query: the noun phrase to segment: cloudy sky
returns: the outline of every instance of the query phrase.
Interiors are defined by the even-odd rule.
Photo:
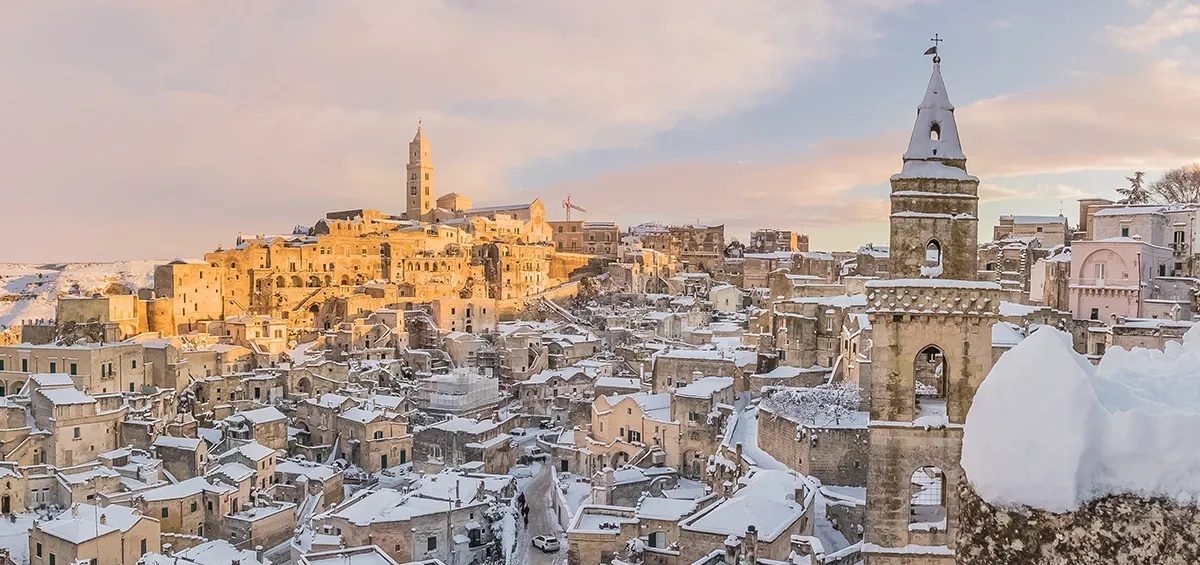
[[[1063,0],[616,0],[611,2],[496,0],[391,1],[257,0],[166,2],[6,2],[0,24],[0,90],[1,262],[194,257],[245,234],[287,232],[296,224],[311,225],[327,211],[362,206],[402,213],[406,148],[420,116],[433,145],[439,191],[473,195],[477,206],[542,198],[555,220],[568,193],[597,220],[726,223],[727,237],[744,239],[756,227],[788,228],[811,234],[814,248],[832,250],[886,242],[887,178],[896,171],[931,67],[923,53],[935,31],[945,38],[943,68],[971,171],[982,179],[981,227],[986,233],[1001,213],[1074,214],[1077,197],[1110,195],[1135,168],[1151,173],[1200,159],[1200,5],[1172,0]]]

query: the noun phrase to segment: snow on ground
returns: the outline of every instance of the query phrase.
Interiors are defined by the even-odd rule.
[[[560,485],[565,488],[564,492],[564,497],[568,510],[568,516],[574,516],[575,512],[582,504],[591,503],[592,485],[590,482],[584,481],[581,476],[570,473],[559,473],[559,477]]]
[[[13,263],[0,263],[0,325],[7,326],[18,324],[24,320],[51,319],[55,318],[55,300],[58,296],[73,295],[87,296],[93,293],[103,292],[112,284],[119,284],[132,291],[153,286],[153,269],[163,261],[120,261],[109,263],[73,263],[40,265]]]
[[[0,518],[0,548],[7,549],[12,560],[19,565],[29,565],[29,543],[30,531],[36,514],[31,512],[14,514],[16,520],[12,521],[8,517]]]
[[[723,442],[732,451],[738,443],[742,443],[743,455],[757,466],[764,469],[787,471],[788,467],[778,461],[758,447],[758,407],[749,405],[749,394],[741,393],[737,395],[735,415],[736,419],[733,428]]]
[[[1070,511],[1089,501],[1109,494],[1130,493],[1146,497],[1164,496],[1189,505],[1200,501],[1200,404],[1200,325],[1186,332],[1183,345],[1169,341],[1165,350],[1109,348],[1097,368],[1073,350],[1070,335],[1044,326],[1002,356],[978,390],[966,422],[961,462],[976,492],[991,503],[1006,506],[1026,505],[1056,512]]]

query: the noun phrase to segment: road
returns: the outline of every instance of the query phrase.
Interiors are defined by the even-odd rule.
[[[528,485],[525,490],[526,502],[529,507],[529,528],[522,527],[521,536],[512,565],[560,565],[566,563],[566,538],[558,521],[552,500],[553,479],[550,465],[543,465],[541,471]],[[558,537],[562,548],[557,553],[547,553],[537,548],[532,547],[531,538],[540,535],[552,535]]]

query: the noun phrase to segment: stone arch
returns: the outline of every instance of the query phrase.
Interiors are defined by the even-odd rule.
[[[947,486],[946,476],[942,469],[933,465],[925,465],[918,468],[912,473],[910,481],[909,508],[909,531],[945,531],[947,527]]]
[[[947,395],[947,379],[949,372],[947,356],[942,348],[931,343],[921,349],[914,360],[914,389],[916,398],[945,399]]]
[[[355,284],[358,285],[364,284],[365,280],[364,275],[360,274],[355,276]]]
[[[311,380],[307,377],[301,377],[297,382],[297,389],[302,393],[307,394],[311,394],[312,389]]]
[[[930,124],[930,139],[934,141],[940,140],[941,132],[941,127],[940,122],[936,121],[932,121]]]
[[[275,286],[278,288],[282,288],[286,286],[286,279],[281,275],[275,279]]]
[[[317,276],[314,275],[309,277],[307,286],[311,288],[318,288],[322,286],[321,279]]]
[[[327,275],[325,275],[324,280],[324,286],[329,287],[329,286],[333,286],[333,280],[331,276]]]
[[[298,275],[293,275],[291,278],[291,287],[303,287],[304,285],[303,280]]]
[[[22,390],[25,382],[17,380],[19,381],[13,381],[8,388],[8,394],[14,395],[19,394]]]
[[[629,462],[629,455],[623,451],[615,451],[610,458],[610,468],[618,469]]]
[[[342,286],[349,286],[350,284],[350,279],[348,275],[343,275],[340,282]]]

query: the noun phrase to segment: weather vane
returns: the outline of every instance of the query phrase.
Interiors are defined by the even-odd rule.
[[[938,52],[939,43],[945,40],[940,38],[939,34],[935,33],[934,38],[931,38],[930,41],[934,42],[934,46],[927,49],[924,55],[933,55],[933,62],[936,64],[940,63],[940,56]]]

